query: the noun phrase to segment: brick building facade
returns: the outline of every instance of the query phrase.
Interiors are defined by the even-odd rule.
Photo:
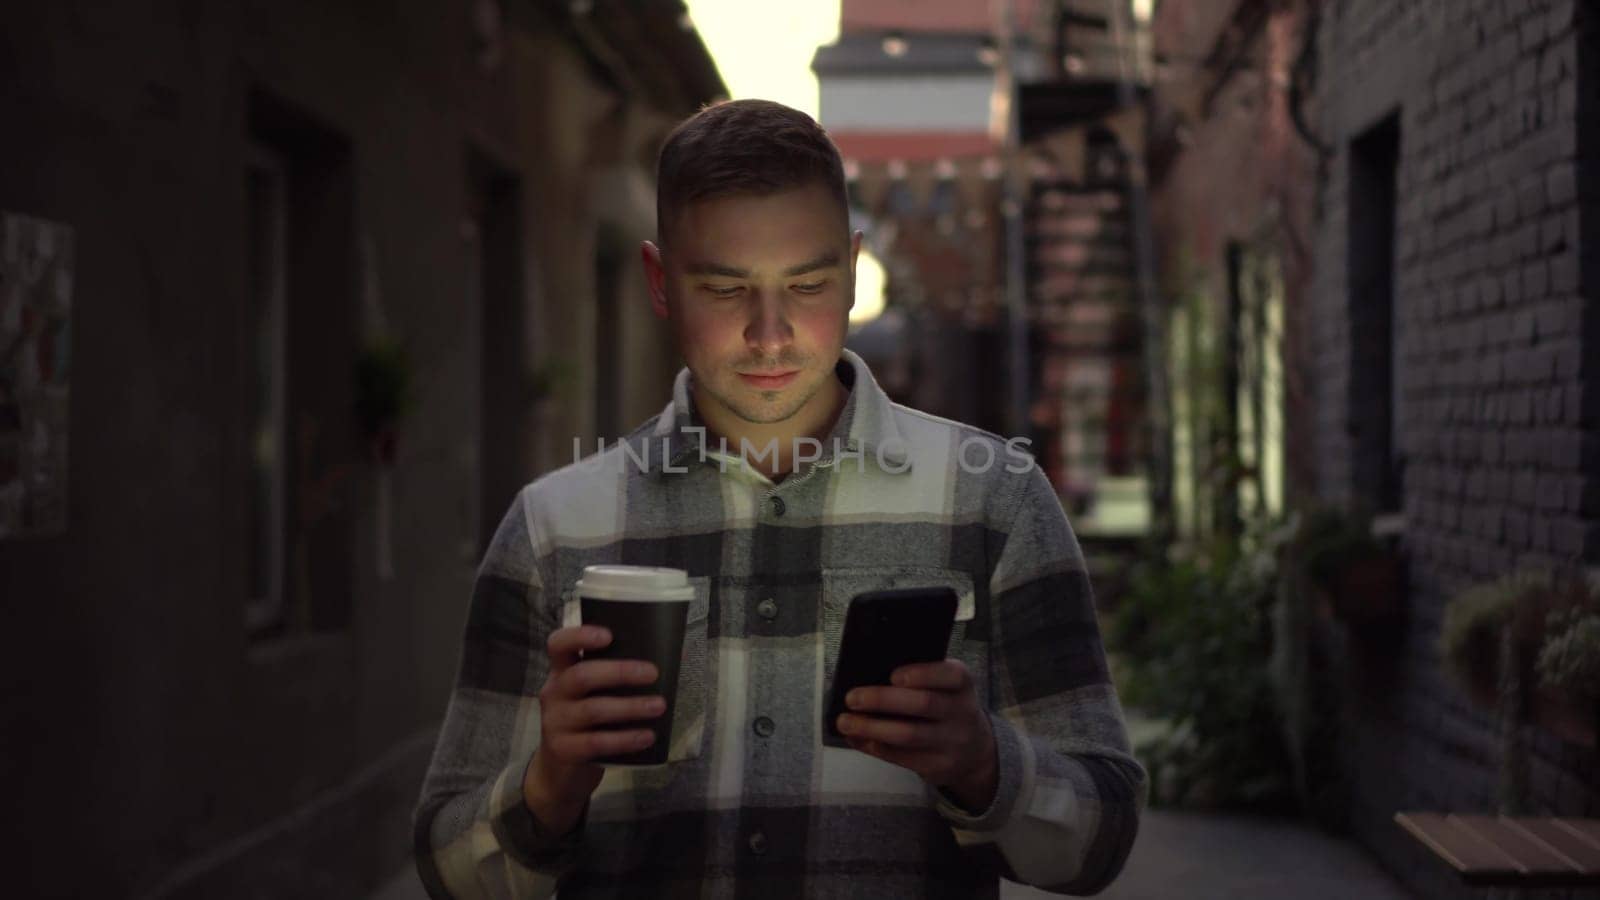
[[[1580,0],[1391,3],[1386,0],[1212,4],[1174,1],[1160,5],[1155,25],[1157,52],[1166,67],[1152,105],[1153,196],[1167,282],[1182,268],[1218,303],[1236,292],[1237,253],[1264,252],[1275,258],[1287,315],[1283,341],[1286,416],[1282,446],[1292,495],[1375,511],[1407,555],[1409,584],[1404,624],[1375,635],[1328,623],[1322,635],[1342,696],[1339,754],[1345,776],[1345,817],[1355,836],[1422,897],[1476,896],[1391,821],[1398,810],[1493,811],[1500,779],[1501,739],[1496,719],[1473,705],[1441,673],[1437,645],[1442,609],[1455,591],[1526,565],[1600,564],[1600,111],[1600,11]],[[1595,751],[1529,725],[1531,808],[1551,814],[1600,816],[1600,761]]]
[[[1454,591],[1525,564],[1600,563],[1600,191],[1600,11],[1582,0],[1397,3],[1353,0],[1325,5],[1319,25],[1316,129],[1332,153],[1326,162],[1307,323],[1314,377],[1316,492],[1325,498],[1395,511],[1410,564],[1409,627],[1387,652],[1380,679],[1370,650],[1347,641],[1344,665],[1382,690],[1365,691],[1347,702],[1345,756],[1352,779],[1352,827],[1386,864],[1427,897],[1470,896],[1389,820],[1395,809],[1489,810],[1493,808],[1499,756],[1494,723],[1440,675],[1436,645],[1442,607]],[[1533,809],[1564,815],[1600,815],[1600,762],[1595,752],[1531,728]]]

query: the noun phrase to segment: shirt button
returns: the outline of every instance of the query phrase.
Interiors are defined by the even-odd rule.
[[[753,722],[753,729],[756,735],[762,738],[767,738],[771,737],[775,730],[775,724],[773,720],[765,716],[759,716]]]
[[[771,598],[766,598],[759,603],[757,609],[758,614],[763,618],[769,620],[775,619],[778,613],[778,607],[775,601]]]
[[[782,497],[772,496],[771,501],[774,516],[783,516],[786,510],[786,505]]]
[[[768,843],[766,837],[763,832],[757,831],[751,834],[748,839],[748,845],[751,852],[757,855],[762,855],[766,852]]]

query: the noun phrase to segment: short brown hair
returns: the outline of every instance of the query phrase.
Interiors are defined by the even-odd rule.
[[[657,194],[658,236],[663,242],[672,216],[689,204],[716,196],[732,194],[766,195],[818,183],[835,193],[843,216],[848,222],[848,205],[842,161],[837,148],[819,124],[805,113],[768,100],[743,99],[711,105],[679,124],[667,137],[659,153]]]

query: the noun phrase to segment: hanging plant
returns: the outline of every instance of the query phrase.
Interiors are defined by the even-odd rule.
[[[384,338],[369,343],[357,359],[356,370],[355,413],[374,460],[384,465],[392,465],[396,456],[399,424],[414,406],[413,373],[408,354],[398,340]]]
[[[565,387],[576,379],[579,373],[576,364],[563,357],[554,357],[528,371],[525,380],[525,395],[530,406],[535,407],[548,400]]]
[[[1547,624],[1547,636],[1536,663],[1541,686],[1594,696],[1600,693],[1600,605],[1591,603],[1588,608],[1571,608],[1550,613]]]
[[[1533,569],[1519,571],[1460,593],[1446,607],[1440,635],[1440,653],[1447,673],[1479,704],[1498,710],[1507,721],[1517,725],[1530,721],[1573,743],[1593,747],[1597,744],[1597,722],[1600,718],[1600,589],[1579,571]],[[1507,765],[1522,765],[1517,759]]]
[[[1320,605],[1347,624],[1366,626],[1391,621],[1402,613],[1405,581],[1405,568],[1402,556],[1372,535],[1370,517],[1327,507],[1309,510],[1302,520],[1295,539],[1294,551],[1310,587],[1321,595]]]
[[[1546,581],[1536,573],[1518,572],[1493,582],[1474,586],[1458,594],[1445,608],[1439,636],[1440,657],[1447,675],[1481,706],[1492,709],[1497,705],[1502,635],[1511,624],[1520,598],[1531,590],[1541,589]]]

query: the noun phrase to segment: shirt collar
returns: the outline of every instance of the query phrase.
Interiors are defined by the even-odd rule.
[[[843,349],[834,373],[850,392],[829,436],[822,441],[822,465],[831,463],[837,447],[852,454],[857,452],[891,473],[907,472],[911,467],[909,449],[897,425],[892,401],[877,383],[866,363],[854,351]],[[672,400],[654,420],[627,437],[652,474],[665,474],[710,457],[704,448],[705,431],[693,408],[690,371],[686,366],[675,377]]]

